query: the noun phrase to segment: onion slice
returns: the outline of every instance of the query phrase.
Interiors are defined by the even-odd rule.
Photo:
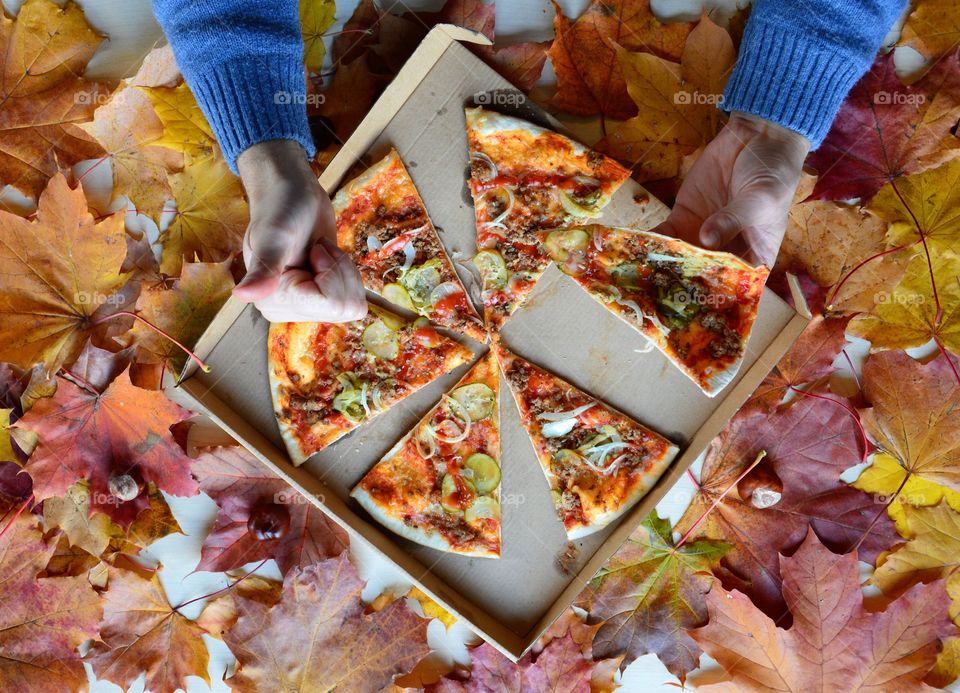
[[[545,421],[559,421],[567,419],[574,418],[579,416],[596,405],[596,402],[592,402],[572,410],[563,412],[543,412],[537,415],[537,419]]]
[[[570,433],[577,424],[577,419],[574,417],[549,422],[542,425],[541,430],[542,435],[547,438],[558,438]]]
[[[375,252],[381,250],[383,246],[383,244],[377,237],[369,234],[366,238],[366,242],[367,248],[369,252]]]
[[[490,172],[489,176],[485,180],[489,180],[496,177],[499,173],[498,168],[491,158],[483,152],[479,151],[471,151],[470,157],[471,162],[480,162],[489,168]]]

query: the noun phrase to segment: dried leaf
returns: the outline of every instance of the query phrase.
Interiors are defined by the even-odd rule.
[[[793,626],[785,631],[753,605],[744,594],[716,588],[707,595],[711,622],[690,634],[722,666],[728,678],[724,683],[697,687],[701,691],[780,691],[829,690],[885,693],[894,690],[922,690],[922,679],[932,667],[940,648],[940,640],[955,631],[944,611],[948,601],[941,582],[916,586],[879,613],[868,613],[863,607],[855,554],[837,556],[825,548],[811,531],[793,557],[780,557],[784,581],[784,594],[793,617]]]
[[[334,0],[299,0],[299,12],[302,38],[304,45],[304,61],[307,69],[311,71],[318,71],[322,68],[326,52],[324,41],[324,33],[334,24],[336,8]]]
[[[163,135],[152,142],[156,146],[166,147],[188,155],[196,160],[202,160],[213,156],[218,150],[213,133],[193,95],[186,83],[173,88],[163,87],[140,87],[149,98],[156,114],[163,126]]]
[[[914,48],[929,60],[935,60],[943,55],[955,50],[960,42],[960,18],[953,0],[917,0],[911,4],[913,9],[903,28],[900,43]]]

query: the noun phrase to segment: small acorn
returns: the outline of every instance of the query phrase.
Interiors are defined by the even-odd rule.
[[[110,495],[123,502],[131,501],[138,497],[143,490],[143,485],[130,473],[112,475],[108,481],[108,490]]]

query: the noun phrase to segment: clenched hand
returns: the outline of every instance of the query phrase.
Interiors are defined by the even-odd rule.
[[[659,233],[674,236],[706,248],[726,250],[738,254],[749,262],[773,267],[787,224],[787,216],[810,144],[803,136],[755,116],[735,112],[717,137],[708,144],[681,185],[676,202],[667,220],[653,230]]]
[[[329,197],[319,184],[308,164],[302,146],[290,140],[274,140],[253,145],[239,156],[236,164],[250,202],[250,220],[243,243],[243,253],[248,273],[233,291],[240,300],[253,303],[270,322],[343,322],[361,318],[366,314],[367,304],[360,276],[349,257],[337,247],[334,214]]]

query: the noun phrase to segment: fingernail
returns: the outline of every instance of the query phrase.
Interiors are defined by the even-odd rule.
[[[716,245],[719,241],[719,236],[714,230],[706,229],[701,231],[700,235],[700,239],[703,245],[708,246],[712,246]]]

